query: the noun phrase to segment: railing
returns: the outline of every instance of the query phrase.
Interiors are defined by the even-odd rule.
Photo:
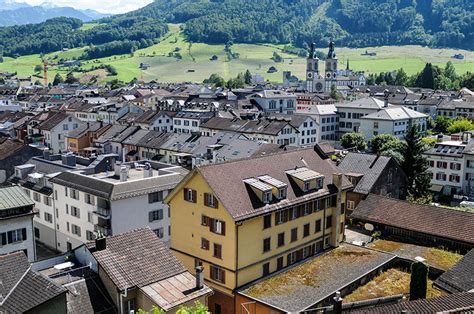
[[[103,207],[96,206],[94,212],[96,214],[101,217],[105,219],[110,219],[110,215],[111,213],[109,209],[101,208]]]
[[[111,229],[103,227],[98,225],[94,225],[94,230],[96,233],[100,233],[99,232],[106,236],[110,236],[111,234]]]

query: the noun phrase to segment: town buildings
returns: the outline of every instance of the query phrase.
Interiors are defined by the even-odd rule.
[[[171,193],[166,199],[172,212],[171,219],[171,248],[190,271],[197,265],[204,266],[204,280],[216,291],[209,301],[210,310],[216,313],[234,313],[236,309],[235,289],[294,264],[330,247],[338,247],[344,232],[346,191],[352,187],[350,183],[329,160],[324,160],[311,148],[266,156],[195,168]]]

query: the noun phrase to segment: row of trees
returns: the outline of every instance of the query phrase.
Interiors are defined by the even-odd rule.
[[[245,70],[247,71],[244,73],[239,73],[236,78],[231,78],[227,81],[223,78],[217,74],[211,74],[209,78],[206,79],[202,82],[205,84],[211,84],[217,87],[238,88],[242,88],[252,83],[252,75],[249,70]]]
[[[430,184],[430,178],[427,172],[428,168],[428,164],[427,159],[422,155],[427,148],[426,143],[421,136],[416,125],[413,125],[408,128],[404,141],[390,134],[383,134],[375,136],[371,142],[371,148],[373,153],[386,156],[393,157],[400,165],[407,177],[407,183],[409,195],[415,199],[423,197],[427,195]],[[364,137],[361,133],[347,133],[342,136],[341,141],[341,145],[347,149],[354,148],[358,150],[364,150],[368,147]]]
[[[382,72],[378,74],[369,74],[367,81],[367,85],[396,85],[412,87],[417,87],[447,90],[459,90],[460,87],[474,88],[474,73],[468,72],[463,75],[458,75],[452,62],[450,60],[444,68],[428,63],[425,66],[422,71],[411,76],[407,75],[403,68],[396,71],[388,72]]]

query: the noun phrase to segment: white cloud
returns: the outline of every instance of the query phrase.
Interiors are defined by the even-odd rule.
[[[68,6],[73,7],[77,9],[92,9],[96,10],[100,12],[109,13],[122,13],[134,10],[144,6],[154,1],[152,0],[11,0],[11,2],[25,2],[31,5],[39,5],[45,3],[49,5],[62,6]]]

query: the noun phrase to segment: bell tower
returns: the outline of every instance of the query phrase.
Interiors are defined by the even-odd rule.
[[[318,78],[319,76],[319,60],[315,53],[315,45],[313,42],[310,47],[308,59],[307,57],[306,79],[306,90],[309,92],[314,92],[314,80]]]
[[[328,54],[326,59],[325,68],[326,91],[327,92],[331,91],[331,87],[334,83],[337,87],[337,66],[338,60],[335,51],[335,47],[334,42],[331,41],[329,45],[329,49]]]

